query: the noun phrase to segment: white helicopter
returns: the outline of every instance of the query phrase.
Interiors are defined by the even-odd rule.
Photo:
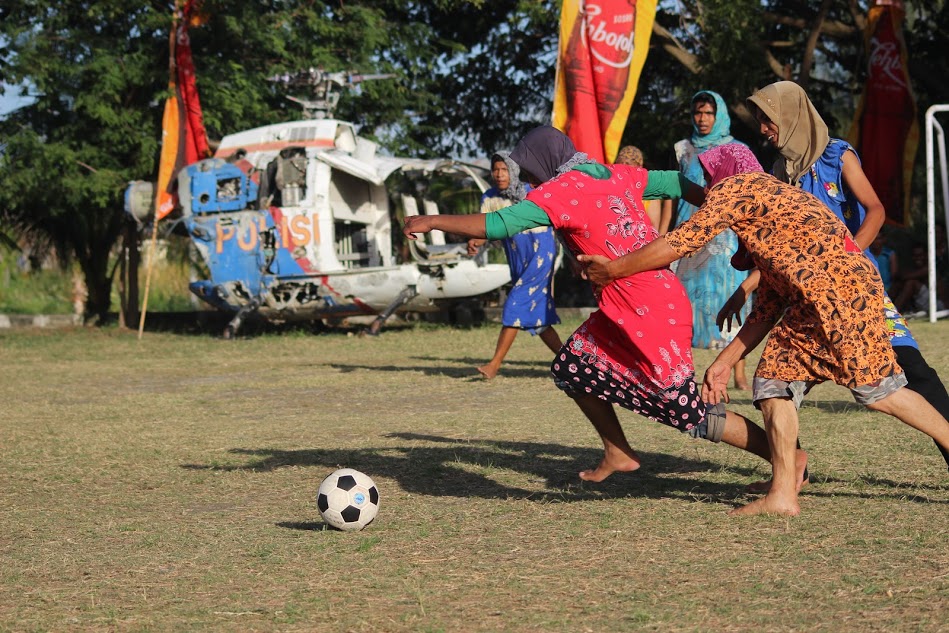
[[[304,120],[269,125],[225,136],[213,156],[182,169],[177,178],[181,220],[209,273],[208,278],[192,282],[189,289],[208,304],[234,314],[223,335],[234,337],[244,319],[253,314],[272,321],[333,320],[355,315],[378,315],[365,332],[376,335],[384,322],[395,310],[434,311],[451,301],[487,293],[511,281],[508,265],[487,263],[484,253],[469,257],[466,242],[446,243],[444,233],[429,234],[428,241],[408,241],[408,260],[400,262],[393,252],[393,233],[399,231],[391,201],[400,202],[404,214],[435,214],[444,211],[419,183],[436,181],[477,200],[488,187],[485,168],[453,160],[422,160],[381,156],[374,142],[358,136],[352,124],[331,118],[341,89],[364,80],[385,77],[310,71],[272,79],[311,87],[316,96],[311,101],[289,97],[304,106]],[[144,208],[147,194],[126,193],[127,210],[136,217],[149,214]]]

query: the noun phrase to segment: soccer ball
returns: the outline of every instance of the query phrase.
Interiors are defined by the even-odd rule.
[[[320,485],[317,497],[317,505],[324,521],[333,527],[346,531],[361,530],[375,518],[379,508],[379,495],[377,487],[371,478],[362,472],[349,468],[344,468],[335,471],[325,478]]]

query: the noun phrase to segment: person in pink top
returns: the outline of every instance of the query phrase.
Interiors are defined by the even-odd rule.
[[[615,404],[696,437],[726,442],[771,461],[765,432],[749,420],[719,405],[707,406],[694,379],[694,366],[691,352],[692,310],[684,288],[668,267],[634,274],[603,289],[597,310],[567,340],[550,367],[557,386],[573,398],[600,435],[604,445],[604,457],[597,467],[579,473],[583,480],[600,481],[617,471],[634,471],[640,467],[639,457],[628,443],[614,409]],[[540,226],[554,226],[573,254],[602,255],[612,260],[639,249],[659,237],[644,210],[644,199],[685,197],[701,203],[705,192],[675,171],[652,171],[625,165],[603,166],[577,151],[568,137],[550,126],[533,129],[518,143],[510,158],[520,167],[522,177],[535,187],[524,201],[494,213],[464,216],[415,216],[407,218],[403,231],[408,238],[435,229],[481,238],[498,239]],[[799,475],[803,475],[807,458],[801,451]]]

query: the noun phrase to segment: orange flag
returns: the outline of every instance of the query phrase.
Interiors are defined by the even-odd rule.
[[[902,34],[903,9],[902,2],[880,0],[869,10],[865,38],[868,57],[868,76],[849,136],[861,157],[863,169],[885,208],[888,222],[904,226],[908,219],[911,180],[914,161],[919,140],[919,128],[916,104],[909,80],[907,49]]]
[[[640,74],[645,61],[657,6],[656,0],[564,0],[561,15],[559,54],[553,109],[553,125],[569,136],[578,150],[601,162],[612,162],[616,155],[636,91]]]
[[[198,25],[203,18],[198,14],[195,0],[186,0],[177,3],[170,40],[169,79],[169,89],[174,93],[166,100],[162,125],[162,142],[156,191],[156,220],[162,219],[173,210],[177,199],[174,186],[174,179],[180,169],[210,155],[209,147],[196,85],[188,29],[188,25]]]

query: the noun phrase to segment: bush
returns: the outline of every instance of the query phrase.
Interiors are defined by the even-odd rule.
[[[0,250],[0,314],[74,314],[75,278],[82,278],[81,270],[74,265],[64,269],[57,267],[33,269],[23,260],[21,252],[4,248]],[[178,312],[196,310],[189,288],[189,266],[186,261],[167,259],[156,260],[152,273],[148,305],[148,312]],[[140,303],[144,295],[146,269],[143,260],[139,273]],[[111,305],[112,312],[119,309],[118,283],[113,283]]]

